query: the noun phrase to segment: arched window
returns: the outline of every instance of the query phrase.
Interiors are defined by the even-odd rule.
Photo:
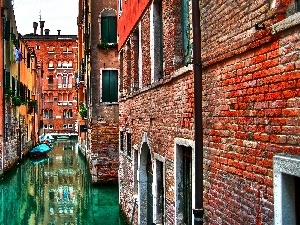
[[[46,108],[43,112],[44,118],[49,118],[49,112]]]
[[[51,108],[49,111],[49,118],[53,118],[53,110]]]

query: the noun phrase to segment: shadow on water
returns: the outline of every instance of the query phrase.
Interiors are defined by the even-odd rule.
[[[81,154],[77,152],[75,146],[76,142],[72,141],[58,141],[54,143],[53,149],[46,157],[35,159],[27,159],[14,169],[0,181],[0,225],[9,225],[13,224],[24,225],[87,225],[99,224],[102,225],[125,225],[119,210],[118,199],[118,187],[111,185],[100,186],[91,184],[87,169],[86,163]]]

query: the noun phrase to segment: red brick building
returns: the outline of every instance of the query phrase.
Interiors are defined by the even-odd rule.
[[[283,1],[279,0],[247,2],[229,1],[200,1],[201,22],[201,37],[191,37],[191,2],[171,1],[136,2],[128,0],[119,2],[119,17],[118,26],[120,58],[120,90],[124,92],[120,102],[120,204],[125,214],[133,224],[192,224],[193,218],[192,209],[195,203],[195,171],[194,128],[194,82],[190,46],[191,42],[201,42],[201,52],[203,68],[202,79],[203,88],[202,95],[204,174],[204,200],[205,224],[299,224],[299,208],[300,200],[298,194],[300,174],[299,163],[299,101],[300,35],[299,31],[300,5],[296,0]]]
[[[29,46],[34,48],[38,59],[38,65],[42,70],[42,75],[40,81],[40,90],[37,92],[42,94],[37,98],[42,100],[42,107],[40,107],[40,114],[43,115],[40,125],[43,129],[43,133],[49,133],[55,135],[77,135],[77,93],[75,87],[75,74],[77,70],[77,35],[61,35],[60,30],[58,30],[56,35],[50,35],[50,29],[44,29],[44,21],[40,21],[40,34],[37,33],[38,23],[34,22],[33,25],[34,33],[24,35],[23,38]]]
[[[174,1],[129,1],[119,1],[119,15],[118,26],[120,58],[120,90],[123,97],[119,100],[120,114],[120,167],[119,172],[120,204],[127,218],[135,224],[192,224],[192,197],[194,192],[192,186],[194,170],[193,165],[194,150],[193,131],[193,68],[191,62],[191,18],[190,11],[191,7],[188,2]]]
[[[118,177],[118,169],[119,161],[118,156],[119,132],[118,125],[119,127],[118,84],[119,64],[117,46],[117,1],[109,0],[111,1],[79,1],[79,32],[82,36],[81,39],[84,43],[80,60],[84,68],[81,72],[80,76],[85,79],[81,82],[85,86],[79,85],[79,93],[82,93],[82,102],[85,102],[88,113],[87,118],[85,122],[87,126],[87,136],[83,135],[84,132],[80,132],[81,141],[81,146],[88,160],[93,183],[104,182],[113,182],[117,183]],[[81,140],[85,137],[85,141]]]

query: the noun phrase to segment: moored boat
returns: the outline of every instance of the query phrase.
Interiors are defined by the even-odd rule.
[[[48,152],[52,150],[51,146],[47,145],[49,144],[43,143],[41,144],[40,144],[36,146],[29,151],[30,157],[41,157],[47,155]]]

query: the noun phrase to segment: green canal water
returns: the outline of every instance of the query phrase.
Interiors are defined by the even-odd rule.
[[[54,143],[53,151],[49,152],[47,157],[36,159],[26,159],[2,179],[0,181],[0,225],[91,225],[95,224],[100,225],[126,225],[120,214],[118,202],[118,187],[106,185],[104,186],[92,185],[89,177],[86,163],[80,152],[76,152],[75,142],[67,141],[60,141]]]

